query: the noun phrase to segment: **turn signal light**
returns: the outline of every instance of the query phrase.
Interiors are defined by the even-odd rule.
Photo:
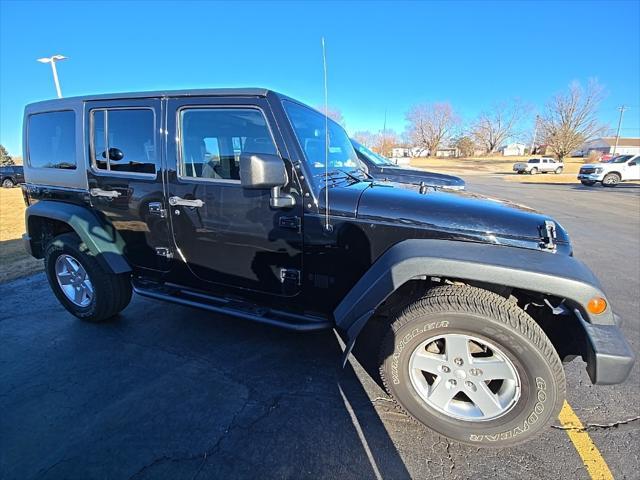
[[[590,299],[587,305],[587,310],[591,313],[596,314],[600,314],[605,311],[607,307],[607,303],[605,299],[600,297],[594,297]]]

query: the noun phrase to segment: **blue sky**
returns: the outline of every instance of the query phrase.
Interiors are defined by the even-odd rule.
[[[58,65],[64,95],[162,89],[243,86],[270,87],[315,106],[323,103],[321,37],[326,37],[329,74],[329,103],[343,111],[348,131],[382,129],[386,108],[388,127],[403,131],[406,111],[417,102],[448,101],[467,120],[497,102],[519,97],[540,111],[552,95],[565,89],[574,79],[586,84],[589,78],[597,78],[609,94],[600,109],[601,120],[615,127],[620,103],[631,106],[625,116],[623,136],[640,136],[640,1],[500,2],[422,2],[226,3],[150,1],[142,2],[21,2],[0,0],[0,141],[14,154],[20,154],[22,110],[27,103],[56,96],[49,67],[36,62],[35,58],[60,53],[70,58]]]

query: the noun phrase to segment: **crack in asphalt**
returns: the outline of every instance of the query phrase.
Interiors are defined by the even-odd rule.
[[[557,425],[550,426],[555,429],[567,431],[586,431],[598,429],[605,429],[616,428],[620,426],[632,423],[640,420],[640,415],[622,420],[609,423],[602,424],[596,423],[587,423],[582,427],[565,426]]]
[[[249,406],[258,406],[262,404],[253,402],[251,390],[250,393],[243,405],[234,415],[229,425],[215,443],[203,452],[175,457],[166,454],[156,458],[149,463],[143,466],[127,479],[132,480],[139,478],[148,470],[155,466],[166,462],[177,463],[202,458],[200,465],[191,480],[195,480],[199,476],[209,457],[215,456],[219,451],[224,440],[228,439],[230,434],[237,429],[241,429],[246,430],[245,435],[249,434],[254,426],[263,420],[269,417],[278,406],[285,395],[281,394],[274,397],[265,411],[244,425],[238,422],[239,418]]]

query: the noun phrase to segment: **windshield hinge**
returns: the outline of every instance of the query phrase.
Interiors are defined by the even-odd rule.
[[[301,273],[299,270],[282,268],[280,271],[280,277],[281,283],[289,282],[293,282],[297,285],[301,285]]]
[[[550,220],[546,220],[544,224],[544,231],[542,232],[543,240],[541,247],[547,250],[554,251],[556,250],[556,237],[557,239],[556,228],[557,228],[555,222]]]
[[[280,228],[288,229],[293,230],[300,232],[301,226],[301,221],[300,217],[295,216],[291,217],[287,216],[280,216],[278,222]]]

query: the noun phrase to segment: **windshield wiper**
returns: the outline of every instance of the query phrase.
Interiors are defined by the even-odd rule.
[[[344,170],[333,170],[328,172],[319,174],[317,176],[322,178],[326,180],[327,179],[332,179],[339,175],[344,175],[358,182],[363,181],[355,175]]]

